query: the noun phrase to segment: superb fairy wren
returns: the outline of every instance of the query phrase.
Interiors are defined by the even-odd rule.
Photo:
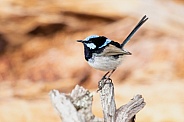
[[[109,71],[104,75],[104,79],[108,73],[110,75],[106,78],[110,78],[110,77],[117,67],[121,64],[122,60],[125,55],[130,55],[132,54],[128,51],[124,49],[125,44],[129,41],[136,31],[140,28],[142,24],[148,20],[148,19],[145,15],[139,22],[127,37],[123,42],[124,43],[120,44],[119,43],[109,39],[107,37],[103,36],[93,35],[89,36],[83,40],[77,40],[78,42],[82,42],[84,46],[84,50],[85,58],[89,65],[94,68],[97,69],[104,71]]]

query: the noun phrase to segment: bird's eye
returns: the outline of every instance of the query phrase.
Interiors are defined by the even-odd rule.
[[[88,43],[92,43],[92,40],[88,40]]]

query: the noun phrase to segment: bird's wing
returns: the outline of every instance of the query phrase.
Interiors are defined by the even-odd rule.
[[[117,48],[117,47],[113,45],[110,45],[106,47],[100,55],[103,56],[108,56],[121,55],[131,55],[131,53],[120,48]]]

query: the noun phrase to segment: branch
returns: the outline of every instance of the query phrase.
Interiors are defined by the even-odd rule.
[[[102,90],[100,90],[100,97],[104,116],[102,120],[102,118],[95,117],[93,113],[92,114],[92,109],[93,93],[91,93],[87,90],[77,85],[76,86],[72,91],[70,94],[59,93],[59,91],[55,90],[50,91],[50,97],[53,105],[58,112],[60,117],[62,120],[62,122],[103,122],[101,121],[110,122],[134,122],[135,116],[145,105],[144,99],[143,99],[141,95],[137,95],[126,104],[117,109],[116,110],[116,106],[114,96],[114,86],[110,79],[104,79],[99,82],[101,86],[98,87]]]
[[[137,95],[133,98],[126,104],[122,106],[118,109],[116,111],[116,106],[114,96],[114,86],[111,80],[112,79],[102,79],[99,83],[99,88],[102,88],[100,92],[100,95],[101,101],[104,117],[104,121],[107,122],[134,122],[135,116],[145,105],[146,103],[145,104],[144,100],[141,95]]]
[[[144,97],[143,99],[142,96],[138,94],[139,95],[134,96],[134,98],[126,104],[122,106],[118,109],[116,111],[116,122],[134,122],[135,116],[146,104],[144,101]]]
[[[100,97],[103,111],[104,119],[105,122],[115,122],[116,105],[115,103],[114,94],[114,87],[110,79],[109,80],[105,79],[102,79],[99,84],[102,85],[98,87],[101,88],[100,93]]]
[[[91,93],[87,90],[77,85],[76,86],[72,91],[71,94],[70,94],[59,93],[59,91],[55,90],[50,91],[49,95],[50,95],[51,100],[54,107],[58,112],[60,117],[62,120],[62,122],[91,122],[93,121],[98,122],[102,122],[102,119],[95,117],[92,113],[92,106],[93,94]]]

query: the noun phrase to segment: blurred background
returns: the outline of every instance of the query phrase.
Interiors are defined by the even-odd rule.
[[[0,122],[60,122],[60,118],[52,106],[48,94],[50,90],[57,89],[65,93],[69,93],[74,87],[77,84],[81,85],[91,91],[97,90],[97,83],[105,73],[91,68],[84,59],[83,49],[83,45],[75,41],[79,39],[83,39],[87,36],[94,34],[103,35],[117,42],[122,42],[137,23],[145,14],[150,18],[135,35],[125,47],[133,55],[127,57],[119,68],[115,72],[112,77],[115,87],[115,96],[118,107],[128,102],[134,95],[139,94],[143,95],[147,104],[144,109],[137,114],[137,122],[180,122],[184,121],[183,115],[184,115],[184,0],[130,0],[132,1],[118,0],[111,1],[103,0],[69,0],[33,0],[29,1],[21,0],[1,0],[0,3]],[[101,104],[100,106],[99,94],[94,95],[93,111],[96,116],[102,117]]]

